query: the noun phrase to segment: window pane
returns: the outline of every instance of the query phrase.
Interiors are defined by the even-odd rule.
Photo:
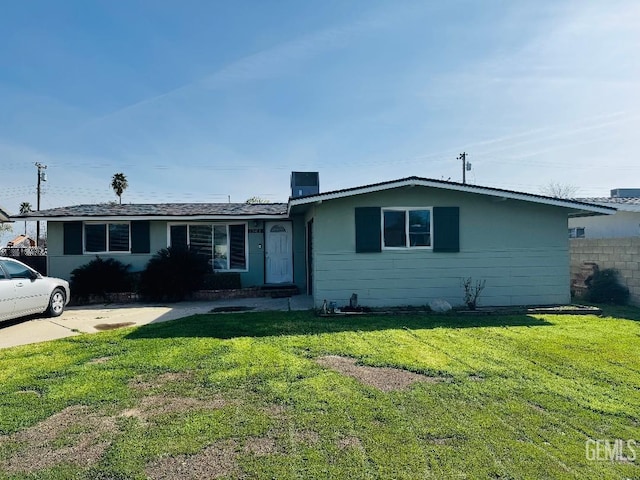
[[[229,225],[230,261],[230,269],[246,269],[245,237],[245,225]]]
[[[170,227],[170,246],[173,248],[186,250],[188,245],[187,238],[187,225],[174,225]]]
[[[29,278],[32,274],[30,269],[19,263],[7,260],[1,262],[9,274],[13,278]]]
[[[405,211],[397,211],[389,210],[384,212],[384,245],[387,247],[406,247],[405,215]]]
[[[106,224],[85,224],[85,252],[103,252],[107,251],[106,238]]]
[[[109,224],[109,251],[114,252],[125,252],[129,251],[130,247],[129,242],[129,224]]]
[[[585,228],[576,228],[576,237],[579,238],[585,238]]]
[[[192,250],[198,254],[204,256],[208,259],[211,259],[212,255],[212,233],[210,225],[189,225],[189,244]]]
[[[410,246],[431,246],[430,229],[430,210],[411,210],[409,213],[409,234]]]
[[[214,270],[224,270],[228,269],[228,248],[227,229],[226,225],[216,225],[214,228]]]

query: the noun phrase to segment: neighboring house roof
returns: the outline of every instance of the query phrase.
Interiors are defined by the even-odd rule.
[[[0,222],[11,222],[9,214],[0,207]]]
[[[616,208],[621,211],[640,212],[640,197],[591,197],[589,198],[579,198],[575,200]]]
[[[92,219],[99,220],[118,219],[125,220],[148,219],[183,220],[247,219],[264,218],[287,218],[287,204],[283,203],[259,204],[235,203],[168,203],[166,204],[99,204],[62,207],[32,212],[14,216],[13,219],[52,220],[63,219],[67,221]]]
[[[292,207],[323,201],[403,187],[421,186],[477,194],[487,195],[505,199],[512,199],[566,208],[572,210],[571,214],[582,214],[586,213],[607,214],[615,213],[615,209],[607,206],[597,205],[588,202],[558,198],[481,186],[412,176],[406,178],[327,192],[290,199],[289,204],[289,212]]]
[[[7,243],[7,246],[20,247],[22,247],[25,243],[29,246],[35,246],[35,240],[31,239],[29,236],[23,235],[18,235],[17,237]]]

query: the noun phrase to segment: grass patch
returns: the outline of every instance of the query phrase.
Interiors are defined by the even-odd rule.
[[[77,336],[46,343],[0,350],[0,478],[181,478],[201,472],[216,477],[295,478],[631,478],[640,477],[637,462],[588,461],[585,448],[586,439],[640,439],[640,310],[628,307],[604,307],[604,316],[526,315],[472,317],[416,315],[318,318],[307,312],[252,312],[241,315],[199,315],[176,321]]]

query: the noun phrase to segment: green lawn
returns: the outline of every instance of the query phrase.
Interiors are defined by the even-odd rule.
[[[308,312],[199,315],[182,320],[71,338],[43,344],[0,350],[0,478],[43,479],[214,478],[456,478],[640,478],[640,309],[625,308],[608,311],[606,317],[555,315],[533,316],[410,316],[317,318]],[[351,356],[363,365],[401,369],[429,376],[405,389],[387,392],[317,363],[315,358],[327,355]],[[638,459],[634,461],[587,460],[586,440],[636,440]]]

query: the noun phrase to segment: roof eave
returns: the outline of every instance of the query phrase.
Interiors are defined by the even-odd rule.
[[[438,182],[422,179],[405,179],[393,182],[389,182],[357,188],[324,193],[289,200],[288,213],[291,212],[292,207],[300,206],[319,202],[392,189],[409,186],[422,186],[462,192],[486,195],[501,198],[518,200],[566,208],[579,212],[590,212],[602,214],[614,214],[617,209],[610,207],[605,207],[588,203],[567,200],[508,191],[470,185],[451,183],[445,184]]]
[[[156,215],[99,215],[93,216],[87,215],[77,216],[68,216],[64,215],[56,216],[27,216],[13,217],[17,219],[31,221],[65,221],[69,222],[74,221],[137,221],[142,220],[165,221],[173,222],[180,221],[208,221],[235,220],[239,221],[250,220],[258,220],[285,219],[289,217],[285,212],[281,214],[266,214],[244,215],[182,215],[178,216]]]

